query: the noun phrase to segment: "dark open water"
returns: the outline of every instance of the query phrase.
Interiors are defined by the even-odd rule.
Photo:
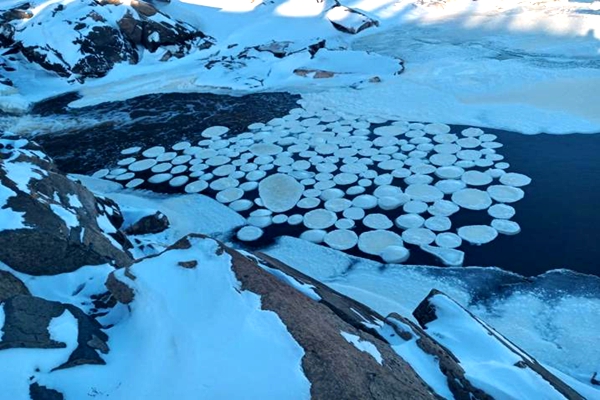
[[[511,166],[509,170],[529,175],[534,181],[525,188],[525,198],[513,205],[518,212],[513,219],[521,225],[522,232],[514,236],[501,235],[491,243],[482,246],[464,245],[460,248],[466,251],[465,265],[495,266],[527,276],[533,276],[552,269],[565,268],[588,274],[600,275],[600,135],[527,135],[485,128],[486,133],[493,133],[504,146],[498,150]],[[196,141],[201,139],[200,134],[208,126],[221,125],[230,127],[233,133],[244,132],[249,124],[255,122],[266,122],[273,118],[282,116],[297,105],[298,97],[283,93],[257,94],[241,97],[204,94],[175,94],[145,95],[138,98],[74,110],[67,109],[66,105],[77,97],[73,94],[46,101],[37,105],[32,113],[45,116],[60,115],[86,116],[99,115],[109,122],[94,127],[71,132],[67,135],[43,135],[35,138],[55,160],[63,171],[71,173],[91,173],[103,168],[115,165],[121,149],[137,145],[148,147],[154,145],[169,146],[183,140]],[[455,226],[476,223],[488,223],[492,220],[486,213],[462,211],[452,217]],[[419,251],[412,251],[409,263],[414,264],[440,265],[434,257]],[[267,230],[279,235],[275,225]],[[457,126],[452,131],[463,129]]]

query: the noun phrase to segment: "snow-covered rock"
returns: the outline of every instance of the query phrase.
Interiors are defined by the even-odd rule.
[[[464,369],[465,375],[474,386],[484,391],[494,398],[513,398],[584,399],[576,391],[545,368],[533,358],[446,295],[436,290],[432,291],[415,310],[413,314],[423,329],[438,340],[440,344],[452,352]]]
[[[55,73],[62,77],[73,77],[81,81],[87,78],[101,77],[105,75],[118,63],[136,64],[141,57],[142,49],[152,52],[162,49],[164,61],[173,56],[181,57],[186,54],[193,48],[205,48],[211,45],[212,41],[202,33],[184,22],[176,20],[161,12],[150,4],[137,0],[125,3],[115,1],[83,0],[68,1],[62,0],[48,4],[25,4],[28,8],[3,24],[2,47],[8,47],[21,54],[30,62]]]
[[[0,156],[2,160],[0,167],[0,260],[15,270],[34,275],[44,275],[72,271],[82,266],[112,262],[124,267],[133,261],[126,249],[132,245],[118,229],[123,221],[116,204],[110,200],[97,197],[81,185],[71,180],[59,172],[51,161],[36,144],[20,137],[4,134],[0,138]]]
[[[330,9],[326,14],[327,19],[330,21],[335,28],[343,32],[351,34],[355,34],[371,27],[378,26],[379,22],[358,11],[351,8],[339,5]]]

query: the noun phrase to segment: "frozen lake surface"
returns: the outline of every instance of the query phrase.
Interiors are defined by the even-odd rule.
[[[600,247],[596,245],[600,215],[597,211],[597,197],[600,193],[600,163],[596,160],[600,150],[600,136],[579,134],[567,135],[527,135],[485,128],[486,133],[496,135],[503,146],[499,150],[512,171],[532,177],[532,183],[525,188],[525,197],[513,205],[516,210],[515,220],[522,227],[518,235],[500,235],[492,242],[479,246],[463,243],[459,249],[465,251],[465,266],[494,266],[528,276],[536,275],[552,269],[565,268],[588,274],[599,275]],[[34,112],[47,119],[64,119],[85,117],[98,123],[78,129],[72,129],[66,134],[51,133],[39,135],[37,139],[63,170],[70,173],[90,174],[102,168],[112,168],[122,156],[120,150],[130,147],[171,146],[182,141],[196,142],[203,139],[201,132],[212,125],[229,126],[231,135],[245,132],[248,125],[283,116],[291,109],[297,107],[298,96],[281,93],[267,93],[238,97],[203,94],[174,94],[145,95],[122,102],[107,103],[82,109],[70,110],[65,107],[77,95],[68,95],[41,103],[34,108]],[[487,213],[462,209],[451,218],[454,226],[489,224],[491,219]],[[267,234],[255,245],[264,246],[280,235],[292,233],[293,227],[287,224],[270,225]],[[418,249],[411,251],[410,264],[442,265],[436,257]],[[346,252],[365,257],[364,253],[355,248]],[[459,132],[467,126],[452,126],[452,132]],[[384,213],[394,220],[394,210]],[[216,196],[216,192],[206,192],[211,196]]]

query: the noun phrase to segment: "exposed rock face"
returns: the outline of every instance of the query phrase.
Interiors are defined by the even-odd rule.
[[[55,369],[61,369],[86,364],[101,364],[105,363],[97,352],[108,353],[108,337],[101,329],[100,325],[92,318],[88,316],[75,306],[50,301],[36,297],[25,295],[17,295],[2,303],[5,315],[5,322],[2,329],[3,333],[0,350],[15,348],[39,348],[46,349],[66,347],[66,344],[52,340],[48,331],[48,326],[53,318],[59,317],[67,310],[78,321],[78,345],[66,362]]]
[[[402,343],[415,340],[418,347],[424,354],[435,358],[438,362],[441,373],[446,376],[448,386],[454,398],[468,400],[478,399],[483,400],[491,400],[492,397],[474,386],[466,379],[464,371],[456,357],[411,321],[395,313],[390,314],[385,318],[364,305],[343,295],[314,279],[307,276],[271,257],[262,253],[255,254],[259,260],[269,266],[277,269],[292,277],[302,283],[314,287],[316,292],[321,298],[321,302],[325,304],[337,314],[343,320],[360,329],[366,330],[372,334],[379,337],[388,342],[394,341]],[[386,335],[384,327],[388,327],[396,336]]]
[[[504,373],[511,377],[512,382],[516,388],[531,386],[536,390],[543,385],[547,385],[546,392],[553,391],[555,397],[580,400],[584,398],[569,386],[546,369],[533,358],[451,299],[440,291],[433,289],[414,311],[413,315],[426,332],[430,332],[464,364],[470,364],[472,368],[477,368],[478,363],[482,364],[496,362],[494,369],[497,372],[504,368]],[[481,345],[489,349],[490,356],[502,352],[508,355],[501,360],[493,359],[485,360],[485,354],[481,354]],[[465,342],[477,343],[477,350],[471,352]],[[509,388],[499,387],[500,391],[510,397]],[[508,358],[514,358],[514,362],[506,363]],[[459,338],[464,338],[461,344]]]
[[[218,244],[216,254],[208,255],[209,259],[217,257],[223,260],[223,274],[233,272],[242,286],[237,291],[248,291],[261,296],[261,308],[276,313],[294,339],[304,350],[302,368],[311,385],[311,399],[392,399],[396,398],[429,399],[437,397],[415,372],[406,361],[396,354],[380,335],[360,322],[360,316],[352,313],[349,306],[356,306],[354,301],[344,305],[345,298],[335,293],[325,293],[327,300],[319,301],[308,296],[259,265],[257,259],[247,257],[236,251]],[[154,264],[159,260],[168,268],[177,267],[188,270],[190,259],[194,253],[183,253],[181,260],[175,257],[181,249],[207,248],[204,242],[214,240],[198,235],[191,235],[183,239],[161,254],[151,259]],[[145,277],[133,279],[134,274],[144,275],[146,260],[141,260],[128,269],[127,275],[121,270],[116,272],[123,283],[144,291],[144,286],[137,286],[136,281]],[[381,357],[380,363],[372,354],[360,350],[343,337],[343,332],[352,335],[361,342],[370,344]],[[199,271],[206,267],[200,260],[194,270]],[[345,307],[348,314],[341,314],[337,309]],[[208,256],[198,253],[199,260]],[[204,304],[208,309],[213,308],[212,304]],[[227,272],[226,265],[232,270]]]
[[[199,48],[211,47],[212,43],[202,32],[196,30],[188,24],[179,21],[169,20],[164,18],[161,20],[154,20],[150,18],[159,12],[150,5],[142,2],[136,2],[137,6],[135,8],[138,14],[137,16],[128,11],[123,18],[118,21],[118,26],[125,37],[133,44],[142,46],[152,52],[156,52],[159,48],[169,46],[175,46],[175,50],[169,49],[173,54],[182,56],[190,50],[193,44],[197,44]],[[203,43],[196,43],[196,39],[208,39],[201,42]],[[161,12],[159,16],[166,17]]]
[[[9,10],[0,16],[0,47],[12,48],[11,52],[21,53],[29,62],[36,64],[63,77],[72,77],[81,81],[87,78],[95,78],[104,76],[118,63],[125,62],[136,64],[140,58],[139,50],[143,48],[153,52],[161,48],[176,56],[183,56],[195,47],[208,47],[213,43],[202,33],[186,23],[173,19],[157,10],[154,6],[146,2],[133,0],[128,6],[117,0],[76,0],[72,2],[47,7],[34,15],[28,9],[31,5],[25,4],[16,9]],[[30,19],[25,23],[20,23],[25,19]],[[52,31],[52,35],[48,35],[48,31]]]
[[[122,219],[117,206],[110,200],[96,197],[83,186],[60,173],[35,143],[5,134],[0,137],[0,210],[5,218],[0,218],[0,260],[19,272],[35,275],[49,275],[72,271],[84,266],[115,262],[119,266],[131,265],[132,259],[127,250],[131,245],[119,229]]]
[[[42,386],[37,383],[32,383],[29,389],[29,393],[31,400],[64,400],[64,396],[59,392],[55,390]]]
[[[0,270],[0,303],[12,297],[19,295],[30,295],[29,291],[22,281],[17,278],[9,272]]]

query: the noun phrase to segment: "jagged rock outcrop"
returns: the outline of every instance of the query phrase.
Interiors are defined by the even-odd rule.
[[[75,78],[82,81],[88,78],[96,78],[104,76],[118,63],[137,64],[140,58],[140,51],[146,50],[153,52],[160,50],[180,58],[194,48],[205,48],[213,44],[212,40],[189,24],[176,20],[161,12],[148,2],[134,0],[124,5],[121,1],[95,0],[76,0],[71,2],[61,2],[48,6],[34,15],[29,8],[34,6],[27,3],[6,11],[0,17],[0,47],[9,48],[11,53],[20,53],[30,62],[38,65],[63,77]]]
[[[64,343],[58,342],[52,338],[48,329],[52,319],[56,318],[68,311],[77,321],[78,334],[76,348],[70,355],[67,361],[54,369],[62,369],[87,364],[105,364],[99,353],[107,353],[109,349],[107,344],[108,336],[102,330],[98,322],[73,305],[59,303],[28,295],[17,295],[2,302],[5,317],[2,329],[3,334],[0,343],[0,350],[19,348],[36,348],[41,349],[64,348],[68,346]]]
[[[50,275],[77,270],[80,266],[113,263],[120,266],[130,265],[133,259],[127,250],[131,245],[123,233],[118,230],[123,220],[115,203],[108,199],[96,197],[86,188],[63,175],[35,143],[9,134],[3,134],[0,138],[0,260],[17,271],[33,275]]]

